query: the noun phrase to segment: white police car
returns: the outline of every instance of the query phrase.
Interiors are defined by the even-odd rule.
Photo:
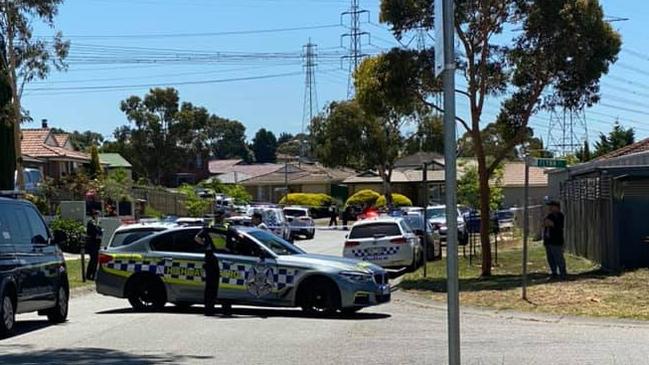
[[[397,268],[408,267],[414,270],[423,260],[423,248],[419,238],[402,218],[394,217],[382,217],[358,222],[353,225],[344,245],[343,256],[370,262],[388,268]]]

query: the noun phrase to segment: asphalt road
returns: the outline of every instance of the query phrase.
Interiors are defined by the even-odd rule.
[[[291,309],[267,309],[236,307],[232,318],[202,317],[200,307],[181,312],[170,305],[163,313],[133,313],[125,300],[103,297],[92,293],[72,298],[70,320],[64,325],[50,326],[39,317],[30,314],[19,317],[19,335],[0,342],[0,364],[162,364],[166,363],[247,364],[446,364],[446,313],[443,305],[433,303],[396,291],[392,303],[363,311],[353,317],[342,319],[321,319],[304,317],[300,311]],[[547,317],[464,309],[462,315],[462,354],[464,364],[642,364],[649,362],[649,323]],[[344,232],[330,232],[317,235],[318,239],[299,243],[309,251],[325,253],[340,253]]]

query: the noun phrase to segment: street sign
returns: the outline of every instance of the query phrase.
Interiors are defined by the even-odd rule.
[[[441,73],[445,70],[445,58],[444,35],[444,27],[443,16],[444,0],[435,0],[434,9],[435,42],[435,77],[439,77]]]
[[[566,168],[567,166],[567,160],[561,159],[539,158],[534,158],[536,159],[532,159],[532,166],[543,168]]]

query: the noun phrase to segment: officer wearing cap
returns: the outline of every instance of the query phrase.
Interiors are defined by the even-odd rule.
[[[207,316],[214,316],[214,308],[217,298],[220,279],[220,270],[217,256],[215,254],[217,246],[220,247],[226,245],[225,239],[221,239],[222,242],[215,243],[209,233],[209,227],[204,227],[197,235],[195,238],[196,242],[204,246],[205,250],[204,263],[205,280],[204,301],[205,310],[204,314]],[[230,315],[231,307],[229,303],[222,303],[223,315]]]

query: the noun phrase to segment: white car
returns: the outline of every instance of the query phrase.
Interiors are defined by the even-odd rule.
[[[439,234],[442,241],[445,245],[447,233],[446,205],[428,206],[426,215],[433,227]],[[464,245],[468,243],[468,233],[464,219],[459,209],[457,211],[457,219],[458,241],[459,245]]]
[[[181,225],[171,222],[164,222],[156,221],[154,222],[142,222],[134,224],[123,225],[117,228],[111,237],[107,247],[114,248],[125,246],[142,238],[152,235],[152,234],[170,229],[180,227]]]
[[[283,211],[289,223],[291,233],[294,237],[300,235],[304,236],[308,239],[313,239],[315,232],[315,225],[314,221],[310,215],[309,208],[297,206],[288,206],[283,208]]]
[[[287,220],[282,209],[271,207],[253,207],[248,209],[247,215],[251,216],[255,213],[260,213],[262,216],[262,220],[272,233],[281,238],[288,241],[292,241],[292,236],[288,221]]]
[[[423,261],[423,248],[419,238],[402,218],[381,217],[379,218],[360,221],[353,225],[345,243],[343,253],[343,257],[367,261],[386,268],[399,268],[408,267],[413,270]]]

